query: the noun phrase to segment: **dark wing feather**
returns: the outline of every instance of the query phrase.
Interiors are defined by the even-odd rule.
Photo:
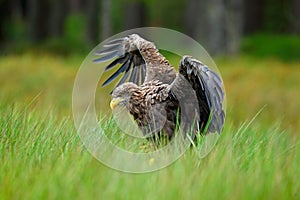
[[[123,73],[123,78],[119,81],[118,86],[127,81],[133,82],[138,85],[140,85],[146,82],[154,80],[158,80],[164,83],[170,84],[174,80],[176,76],[176,72],[163,55],[160,54],[158,50],[153,43],[146,40],[136,34],[131,34],[126,37],[112,40],[104,44],[102,49],[94,54],[101,56],[98,58],[94,59],[94,62],[105,62],[113,58],[116,58],[105,69],[105,71],[116,68],[114,69],[117,71],[106,80],[104,82],[102,86],[104,86],[116,79],[119,75]]]
[[[179,67],[179,73],[176,78],[172,84],[172,90],[178,93],[178,90],[185,90],[187,89],[182,87],[185,83],[183,82],[189,82],[195,92],[197,97],[198,105],[200,116],[199,127],[201,132],[207,131],[208,133],[212,132],[216,132],[220,133],[224,125],[225,118],[224,107],[224,98],[225,92],[224,92],[222,79],[216,73],[199,61],[189,56],[184,56],[181,61]],[[194,106],[197,107],[197,105]]]
[[[143,39],[135,35],[131,35],[124,38],[119,38],[108,42],[103,45],[103,49],[95,54],[103,57],[94,59],[94,62],[104,62],[116,57],[116,59],[109,64],[105,69],[105,71],[110,69],[117,68],[117,71],[110,76],[106,81],[101,85],[104,86],[110,83],[115,79],[122,73],[124,72],[123,76],[117,85],[118,86],[127,81],[128,77],[130,77],[128,81],[132,82],[136,84],[141,84],[144,82],[146,74],[146,64],[141,54],[139,49],[136,47],[135,42],[139,42],[136,40]],[[119,63],[121,65],[119,68]]]
[[[116,51],[112,52],[108,54],[107,55],[100,58],[95,59],[92,61],[97,62],[104,62],[113,58],[117,56],[119,54],[117,53],[119,52]]]
[[[101,85],[104,86],[108,84],[114,80],[119,74],[125,71],[125,75],[128,76],[127,74],[130,67],[131,61],[130,57],[129,59],[126,60],[124,64],[123,62],[123,65],[114,73]],[[105,68],[108,69],[112,67],[109,65]],[[119,82],[121,85],[122,80],[121,78],[121,81]],[[116,60],[113,62],[114,63]]]
[[[122,65],[125,65],[126,69],[125,70],[125,74],[124,75],[119,82],[116,87],[117,87],[125,82],[129,76],[129,73],[126,73],[129,71],[131,63],[132,63],[131,59],[129,59]]]
[[[140,68],[141,72],[140,71],[141,80],[141,84],[144,83],[146,74],[146,69],[145,65]]]
[[[114,39],[104,44],[105,48],[106,47],[118,45],[121,43],[123,43],[121,42],[125,39],[123,38],[116,38],[118,39]]]
[[[133,68],[129,81],[129,82],[133,82],[134,83],[139,84],[139,78],[138,73],[139,73],[137,68],[135,68],[137,67]]]
[[[107,66],[106,65],[105,71],[106,71],[112,68],[116,65],[118,64],[125,63],[123,64],[127,63],[127,61],[131,60],[127,58],[129,57],[127,56],[123,56],[125,57],[121,57],[116,59]]]
[[[113,45],[105,46],[105,48],[103,50],[96,52],[96,55],[100,55],[100,56],[113,53],[118,51],[119,47],[120,49],[120,44],[116,45],[111,46]]]

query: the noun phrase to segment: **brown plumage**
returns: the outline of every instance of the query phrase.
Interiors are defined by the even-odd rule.
[[[179,72],[178,74],[165,57],[161,55],[153,43],[142,38],[135,33],[124,38],[113,40],[105,44],[103,50],[97,53],[101,57],[93,61],[98,62],[103,62],[115,57],[117,58],[107,66],[105,71],[119,64],[123,64],[102,84],[105,86],[114,80],[119,74],[123,73],[123,76],[113,91],[111,104],[112,110],[117,106],[124,106],[134,118],[144,135],[165,134],[171,138],[174,134],[176,126],[176,122],[182,120],[182,116],[190,117],[191,124],[196,119],[196,130],[204,134],[212,132],[220,133],[224,125],[225,115],[223,108],[224,100],[224,94],[223,83],[221,77],[209,68],[199,61],[189,56],[184,56],[180,62],[179,67]],[[181,117],[178,121],[178,113]]]

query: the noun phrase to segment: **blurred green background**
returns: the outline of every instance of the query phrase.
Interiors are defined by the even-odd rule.
[[[300,114],[300,0],[168,0],[30,0],[0,0],[0,199],[100,199],[186,199],[299,199],[300,184],[297,176],[300,172],[299,144]],[[194,147],[173,165],[158,172],[139,175],[131,175],[117,172],[105,166],[92,157],[85,148],[76,132],[72,119],[72,93],[74,80],[80,65],[91,49],[108,37],[125,30],[145,26],[165,27],[179,31],[197,40],[213,57],[223,77],[227,96],[227,115],[224,131],[212,153],[204,159],[197,159]],[[102,103],[96,99],[99,115],[103,108],[109,108],[108,104]],[[253,123],[248,124],[262,107],[263,110]],[[176,63],[176,59],[170,56],[171,63]]]
[[[148,26],[164,27],[180,31],[192,37],[198,41],[213,55],[235,55],[241,52],[257,56],[274,56],[286,60],[299,59],[299,37],[300,29],[299,14],[300,4],[298,0],[255,0],[251,1],[237,0],[222,1],[218,0],[211,1],[207,0],[175,0],[169,1],[147,0],[55,0],[0,0],[0,35],[1,53],[21,53],[31,50],[51,52],[60,55],[65,55],[73,53],[87,53],[93,47],[104,39],[116,33],[132,28]]]

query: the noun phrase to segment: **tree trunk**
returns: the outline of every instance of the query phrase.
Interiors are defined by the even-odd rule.
[[[125,22],[125,29],[130,29],[140,27],[142,27],[145,21],[146,16],[145,15],[146,11],[145,6],[143,2],[139,2],[135,1],[133,2],[126,2],[125,9],[125,14],[124,18]]]
[[[111,36],[112,30],[112,19],[111,21],[112,4],[111,0],[101,0],[101,8],[100,17],[101,25],[100,29],[101,37],[103,40],[110,36]]]
[[[243,24],[243,33],[248,34],[250,34],[256,32],[262,28],[263,16],[263,6],[261,0],[253,0],[251,1],[245,1],[243,2],[244,6]]]
[[[222,0],[202,0],[198,2],[197,8],[192,15],[196,18],[195,21],[194,28],[195,26],[195,36],[198,40],[207,50],[210,54],[214,55],[219,54],[223,54],[225,51],[225,39],[224,20],[225,6]]]
[[[50,36],[56,38],[62,36],[63,32],[64,21],[67,14],[67,4],[66,0],[52,0],[51,3],[51,11],[49,27]]]
[[[6,33],[4,32],[6,32],[4,24],[7,23],[8,20],[10,20],[10,5],[8,1],[3,1],[5,2],[0,3],[0,44],[6,42],[7,36],[6,38]]]
[[[197,40],[206,48],[209,53],[213,55],[228,54],[234,55],[238,53],[240,44],[240,40],[242,32],[243,14],[243,0],[230,0],[226,1],[222,0],[189,0],[186,10],[186,19],[185,26],[188,34],[193,37]]]
[[[68,2],[71,14],[72,13],[79,13],[82,8],[81,7],[81,1],[79,0],[68,0]]]
[[[197,39],[197,35],[198,35],[196,30],[200,29],[197,27],[203,25],[202,22],[206,20],[202,20],[204,16],[201,8],[203,8],[200,2],[204,3],[200,0],[188,0],[186,4],[184,26],[186,34],[195,39]],[[196,18],[195,16],[195,12],[196,13],[198,14]]]
[[[291,19],[292,27],[292,31],[297,34],[300,34],[300,0],[293,0],[292,4],[293,12]]]
[[[211,52],[213,55],[220,54],[224,54],[226,50],[225,44],[226,40],[225,35],[225,20],[225,8],[224,1],[222,0],[207,0],[207,7],[206,7],[208,18],[208,28],[209,32],[208,39],[208,47]]]
[[[93,44],[97,42],[99,38],[97,37],[99,36],[98,29],[98,15],[97,11],[99,10],[98,7],[98,0],[91,0],[87,1],[87,7],[86,11],[87,21],[87,41],[89,44]]]
[[[226,13],[225,17],[226,21],[225,25],[226,31],[226,51],[231,55],[237,55],[239,51],[241,37],[242,33],[243,19],[243,0],[228,0],[226,4]]]
[[[49,12],[48,11],[49,5],[47,1],[33,0],[29,0],[27,8],[28,8],[29,24],[29,30],[30,38],[32,42],[38,42],[44,39],[48,36],[48,25],[49,19],[45,16],[49,16]]]

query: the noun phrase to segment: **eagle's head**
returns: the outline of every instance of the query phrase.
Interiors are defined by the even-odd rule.
[[[110,103],[110,106],[112,110],[119,106],[125,106],[127,109],[128,107],[130,98],[131,98],[133,92],[137,90],[138,88],[139,87],[135,84],[131,82],[127,82],[115,88],[112,93],[112,99]]]

